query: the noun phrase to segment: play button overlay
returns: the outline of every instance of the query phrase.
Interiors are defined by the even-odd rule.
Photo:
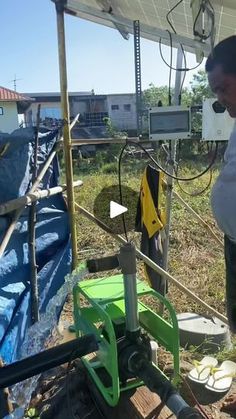
[[[94,202],[94,209],[93,209],[95,217],[102,221],[106,226],[112,230],[114,234],[124,234],[124,228],[123,219],[125,222],[127,232],[135,229],[135,223],[139,193],[126,185],[121,187],[122,197],[122,203],[121,205],[119,185],[112,185],[102,189],[100,193],[97,196]]]
[[[110,201],[110,218],[114,218],[124,213],[128,210],[127,208],[113,201]]]

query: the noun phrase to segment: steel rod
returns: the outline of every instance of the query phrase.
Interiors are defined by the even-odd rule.
[[[138,303],[137,292],[136,269],[136,261],[135,246],[129,242],[122,246],[121,246],[119,258],[120,265],[124,280],[124,289],[125,311],[126,331],[131,333],[139,331]]]
[[[168,261],[169,243],[171,220],[172,204],[173,184],[173,179],[170,175],[167,178],[167,185],[166,208],[166,224],[165,229],[166,237],[164,241],[163,248],[163,267],[165,271],[168,270]],[[170,149],[169,162],[168,167],[168,171],[172,176],[174,173],[174,167],[176,155],[176,146],[177,140],[171,140]],[[175,105],[178,105],[178,99],[180,92],[182,76],[182,72],[176,72],[175,87],[175,92],[174,101]],[[180,46],[177,51],[177,57],[176,68],[182,68],[183,52]],[[166,282],[165,287],[164,296],[166,292]]]
[[[208,224],[184,199],[175,191],[173,191],[173,195],[183,206],[189,213],[193,215],[196,220],[201,223],[206,230],[207,230],[217,243],[221,245],[221,247],[224,247],[223,241],[217,236]]]

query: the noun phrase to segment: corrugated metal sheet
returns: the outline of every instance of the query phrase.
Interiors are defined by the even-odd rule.
[[[30,101],[31,99],[30,97],[24,96],[16,92],[6,88],[0,86],[0,101],[15,101],[13,102],[20,101]]]

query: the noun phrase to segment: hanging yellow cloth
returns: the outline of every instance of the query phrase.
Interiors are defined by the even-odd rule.
[[[141,183],[140,197],[141,209],[141,221],[142,225],[144,224],[146,228],[148,233],[148,237],[150,238],[156,233],[164,227],[166,223],[166,212],[161,206],[161,195],[163,191],[163,186],[162,188],[163,180],[163,175],[160,171],[156,171],[156,186],[157,190],[154,192],[157,197],[157,203],[154,203],[153,196],[151,190],[151,186],[148,181],[147,170],[146,167]]]

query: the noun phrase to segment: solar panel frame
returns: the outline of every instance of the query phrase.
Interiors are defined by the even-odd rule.
[[[161,36],[163,43],[169,44],[169,37],[167,30],[173,33],[173,44],[176,46],[180,42],[184,45],[187,51],[193,52],[200,47],[204,55],[208,55],[210,51],[210,42],[202,43],[194,39],[192,10],[190,6],[192,0],[185,0],[171,13],[170,18],[172,23],[176,29],[177,35],[174,34],[169,25],[166,19],[166,15],[177,2],[177,0],[64,0],[65,11],[87,20],[110,27],[116,27],[115,23],[122,25],[127,32],[133,34],[133,20],[140,20],[140,35],[144,38],[159,42]],[[210,0],[215,12],[216,32],[215,43],[231,35],[236,34],[236,0]]]

